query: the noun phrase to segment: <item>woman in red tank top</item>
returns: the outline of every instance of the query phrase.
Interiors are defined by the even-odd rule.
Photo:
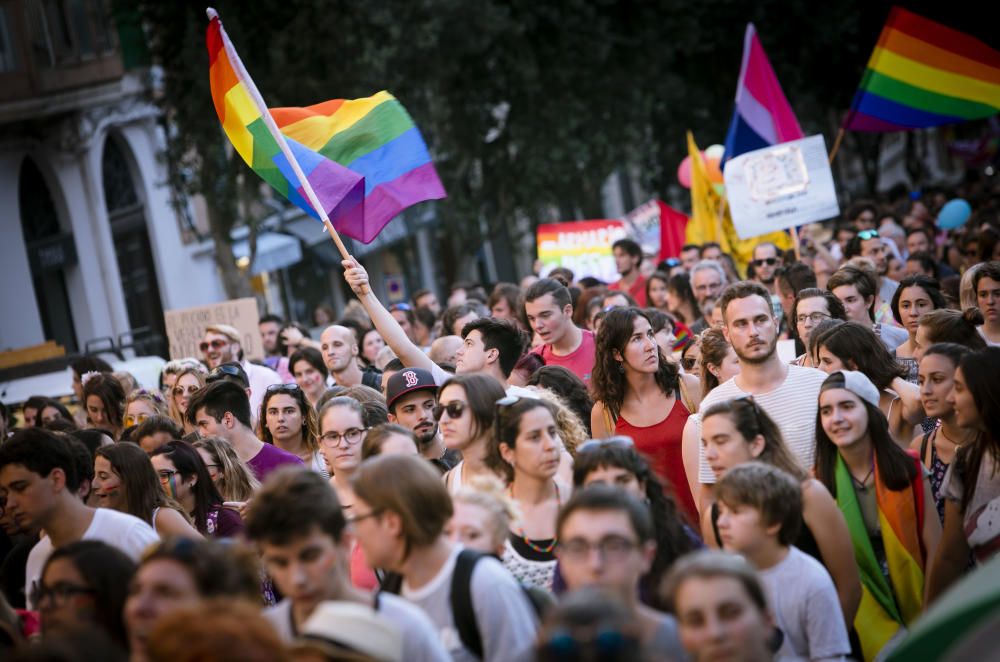
[[[596,400],[591,417],[593,436],[599,438],[615,434],[630,436],[634,441],[636,449],[646,457],[655,473],[669,485],[680,508],[694,524],[698,521],[696,506],[685,474],[681,450],[683,428],[690,413],[681,398],[681,377],[678,367],[660,354],[648,316],[638,308],[616,308],[605,316],[596,339],[596,357],[591,386]]]

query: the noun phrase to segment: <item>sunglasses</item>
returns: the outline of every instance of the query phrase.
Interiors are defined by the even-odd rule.
[[[300,390],[299,384],[294,383],[282,383],[276,384],[269,385],[266,389],[265,393],[282,392],[296,392]]]
[[[680,361],[681,365],[684,369],[684,370],[689,372],[695,368],[697,364],[698,359],[694,358],[682,358]]]
[[[219,339],[214,339],[210,341],[204,341],[199,344],[199,348],[203,353],[208,351],[210,347],[215,350],[218,350],[230,344],[228,341]]]
[[[222,379],[226,376],[237,377],[242,381],[244,377],[240,369],[233,365],[224,364],[213,369],[205,379],[206,383],[211,383]]]
[[[390,305],[389,312],[404,311],[409,311],[412,309],[410,305],[406,303],[398,303]]]
[[[195,385],[190,385],[186,387],[178,386],[173,387],[173,392],[174,396],[183,396],[185,393],[189,395],[194,393],[198,391],[200,387]]]
[[[461,417],[468,405],[466,403],[459,401],[452,401],[444,405],[435,405],[432,410],[432,414],[435,421],[439,421],[446,411],[450,419],[457,419]]]
[[[756,259],[751,262],[756,266],[762,266],[766,265],[768,266],[772,266],[776,265],[778,261],[777,258],[766,258],[762,259]]]
[[[859,232],[857,236],[863,240],[869,240],[875,238],[879,238],[879,234],[878,231],[873,229],[874,230],[864,230]]]
[[[576,447],[577,453],[590,449],[594,449],[606,446],[619,446],[627,448],[634,448],[634,442],[630,437],[624,436],[613,436],[602,439],[591,439],[583,443]]]

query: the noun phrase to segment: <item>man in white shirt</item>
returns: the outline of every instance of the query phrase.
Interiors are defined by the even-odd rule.
[[[256,417],[268,386],[284,383],[281,376],[266,366],[255,364],[245,358],[239,331],[230,325],[215,324],[207,327],[202,341],[199,347],[210,370],[213,370],[223,363],[238,361],[246,374],[249,382],[251,410]]]
[[[76,440],[61,438],[41,427],[20,431],[0,447],[0,488],[7,496],[5,510],[22,528],[41,529],[45,534],[31,550],[27,561],[25,592],[30,608],[36,608],[31,599],[45,563],[53,550],[79,540],[99,540],[119,549],[137,561],[144,550],[159,539],[150,525],[136,517],[108,509],[97,509],[86,506],[79,497],[78,490],[81,479],[76,468],[72,444],[79,444]]]
[[[785,364],[776,352],[778,329],[768,291],[759,284],[745,281],[730,285],[724,290],[719,302],[725,322],[724,333],[740,361],[740,373],[714,389],[702,400],[699,410],[704,412],[714,403],[751,395],[761,409],[769,415],[781,429],[786,444],[806,470],[812,469],[815,458],[815,430],[819,390],[827,375],[820,370]],[[699,442],[699,480],[704,485],[713,484],[716,480],[705,458],[703,449]],[[696,418],[697,440],[701,438],[700,419]]]

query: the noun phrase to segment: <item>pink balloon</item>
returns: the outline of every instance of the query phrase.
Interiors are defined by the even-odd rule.
[[[685,157],[678,167],[677,176],[679,183],[685,188],[691,188],[691,157],[690,156]]]

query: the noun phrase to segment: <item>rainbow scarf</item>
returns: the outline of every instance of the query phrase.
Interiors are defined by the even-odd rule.
[[[898,7],[893,7],[870,59],[844,124],[845,129],[857,131],[896,131],[950,124],[987,117],[1000,112],[1000,53],[972,35],[958,31]]]
[[[910,488],[902,491],[889,490],[880,480],[877,465],[874,472],[881,535],[889,570],[889,582],[883,574],[869,538],[849,471],[842,458],[838,456],[835,474],[837,502],[847,522],[861,578],[863,594],[854,624],[860,639],[865,660],[873,660],[889,641],[905,633],[905,628],[921,613],[926,558],[920,537],[923,518],[923,487],[919,472]]]
[[[304,108],[267,109],[218,18],[213,12],[206,34],[212,99],[223,129],[244,161],[281,195],[313,217],[320,219],[279,143],[282,137],[335,229],[367,244],[397,215],[412,204],[446,196],[420,132],[402,105],[386,91],[365,99],[351,100],[336,99]]]

